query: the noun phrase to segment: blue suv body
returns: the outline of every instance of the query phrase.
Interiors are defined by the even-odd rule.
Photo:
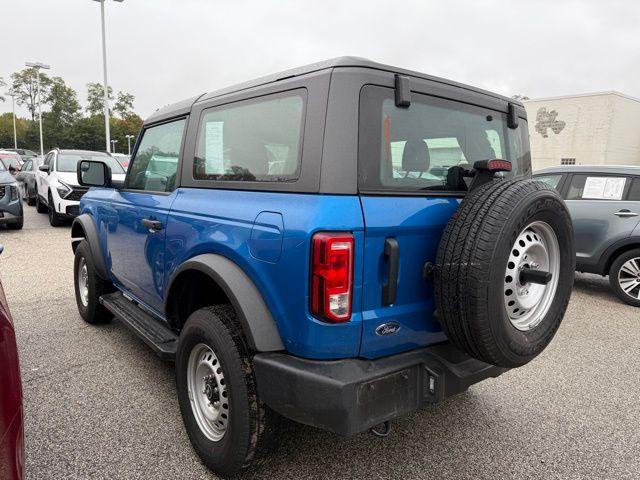
[[[123,184],[102,179],[82,199],[72,230],[74,252],[86,240],[97,279],[112,286],[98,301],[137,332],[162,356],[173,359],[184,324],[195,309],[218,304],[230,304],[251,353],[259,396],[270,408],[294,420],[345,434],[361,431],[431,402],[435,402],[505,370],[476,360],[450,346],[436,316],[434,293],[429,274],[444,228],[465,195],[449,171],[453,165],[469,165],[490,147],[493,157],[511,160],[514,176],[531,174],[525,111],[519,102],[464,85],[355,58],[339,58],[211,93],[160,109],[144,122]],[[520,116],[519,128],[507,128],[509,110]],[[92,167],[86,162],[78,171],[79,178]]]

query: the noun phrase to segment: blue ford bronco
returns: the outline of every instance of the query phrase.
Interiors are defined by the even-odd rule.
[[[117,317],[164,359],[175,361],[177,395],[188,435],[203,463],[221,475],[233,475],[267,457],[277,443],[282,417],[347,436],[369,429],[383,435],[390,420],[463,391],[478,382],[525,364],[542,352],[557,331],[569,301],[575,267],[573,235],[568,211],[556,191],[532,179],[526,113],[518,101],[465,85],[348,56],[296,69],[179,102],[156,111],[143,125],[124,182],[113,180],[108,165],[98,161],[79,161],[77,173],[80,184],[93,187],[83,197],[72,230],[76,300],[81,317],[93,325]]]

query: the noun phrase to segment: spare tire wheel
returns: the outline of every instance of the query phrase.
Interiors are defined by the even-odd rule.
[[[556,191],[539,181],[518,179],[514,180],[493,180],[468,193],[446,227],[439,245],[434,276],[438,315],[444,331],[452,343],[475,358],[497,366],[517,367],[525,364],[540,354],[550,342],[558,329],[567,308],[574,280],[575,258],[573,231],[570,216],[563,201]]]

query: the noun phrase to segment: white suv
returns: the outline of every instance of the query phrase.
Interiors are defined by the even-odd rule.
[[[79,202],[82,196],[87,192],[88,188],[78,186],[77,175],[77,163],[81,160],[93,160],[105,162],[111,169],[113,180],[124,181],[125,173],[119,162],[107,153],[81,150],[65,150],[55,149],[47,154],[43,163],[36,174],[37,193],[36,202],[36,208],[39,213],[48,213],[50,224],[55,227],[63,224],[66,219],[73,218],[79,214]]]

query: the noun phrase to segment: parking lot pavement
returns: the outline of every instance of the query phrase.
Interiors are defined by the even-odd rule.
[[[580,274],[563,326],[549,348],[529,365],[472,387],[468,392],[393,423],[393,434],[384,440],[365,433],[348,439],[299,425],[291,425],[285,433],[279,453],[253,478],[404,478],[502,479],[507,478],[640,478],[640,310],[621,304],[609,290],[606,279]],[[0,259],[0,273],[15,321],[19,343],[25,405],[27,478],[119,478],[126,479],[159,478],[216,478],[199,463],[184,432],[176,398],[172,365],[163,363],[119,321],[98,328],[85,324],[78,315],[74,299],[70,227],[51,228],[45,216],[28,207],[23,231],[0,230],[0,241],[6,248]]]

